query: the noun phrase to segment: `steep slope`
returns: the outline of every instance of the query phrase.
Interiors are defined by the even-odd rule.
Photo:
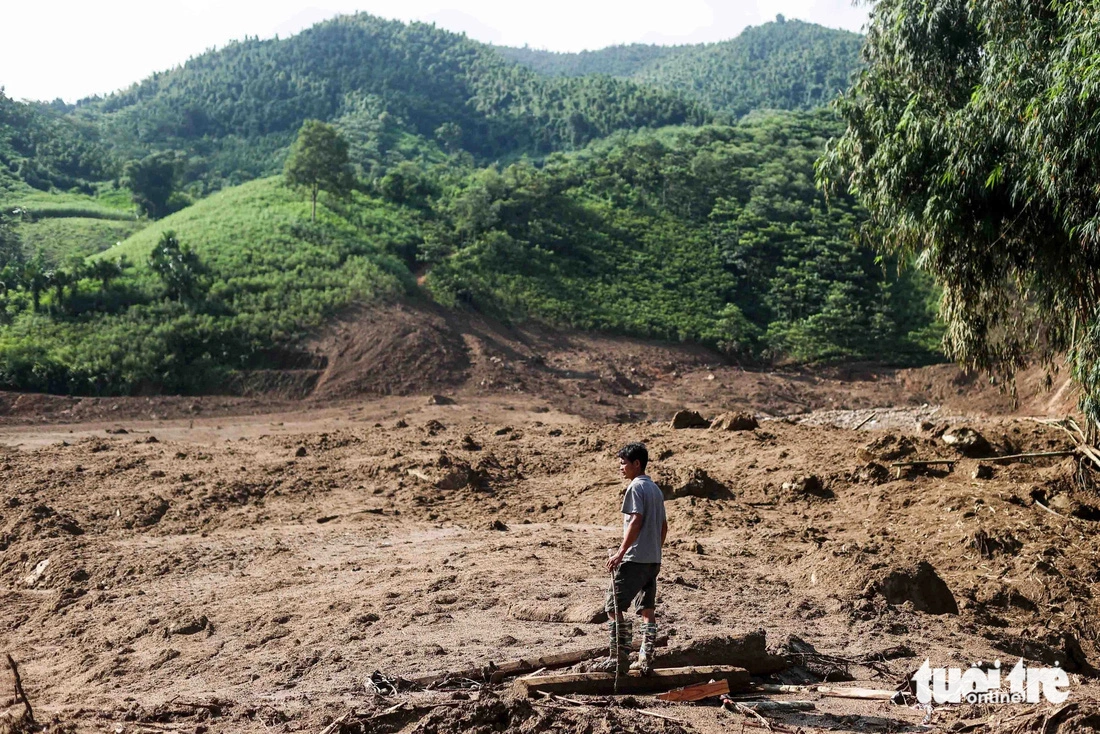
[[[682,93],[717,110],[741,116],[755,109],[810,109],[824,104],[846,87],[851,75],[858,68],[862,36],[805,22],[779,20],[748,29],[736,38],[718,43],[668,47],[642,45],[616,46],[596,51],[568,54],[528,49],[499,48],[502,55],[545,74],[567,76],[603,74],[624,78]]]

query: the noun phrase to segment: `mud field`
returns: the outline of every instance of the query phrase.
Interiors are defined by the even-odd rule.
[[[964,668],[977,661],[1059,663],[1071,674],[1070,706],[917,706],[810,696],[814,710],[769,716],[776,731],[1090,731],[1100,726],[1095,665],[1100,665],[1100,495],[1074,456],[992,461],[991,456],[1072,449],[1067,433],[1032,418],[1060,417],[1073,399],[1068,390],[1022,392],[1019,403],[947,366],[904,371],[861,368],[793,373],[744,371],[702,351],[628,341],[513,331],[487,324],[450,324],[407,310],[408,325],[385,339],[450,356],[457,371],[445,380],[423,363],[378,368],[378,330],[325,338],[325,365],[299,397],[77,399],[5,394],[0,403],[0,651],[15,658],[36,719],[50,731],[109,732],[675,732],[764,731],[760,721],[709,702],[670,705],[642,695],[614,702],[579,695],[574,702],[514,699],[510,687],[460,679],[442,690],[405,690],[398,679],[604,645],[602,561],[621,536],[616,448],[635,439],[649,444],[652,474],[668,492],[669,533],[658,600],[659,622],[672,650],[701,651],[715,638],[763,630],[769,650],[790,656],[791,667],[767,681],[896,689],[923,663]],[[667,421],[678,408],[756,413],[755,430],[672,429]],[[0,732],[20,717],[9,671],[0,666]],[[963,451],[943,439],[967,426],[989,444]],[[894,471],[891,461],[956,460],[954,465]]]

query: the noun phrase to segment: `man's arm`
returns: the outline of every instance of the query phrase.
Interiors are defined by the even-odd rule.
[[[608,559],[607,566],[608,570],[611,571],[621,564],[624,557],[627,551],[637,540],[641,532],[643,525],[643,516],[634,512],[624,531],[624,537],[619,549],[612,557]]]
[[[664,546],[665,542],[667,536],[668,528],[667,520],[663,521],[661,536],[661,545]]]

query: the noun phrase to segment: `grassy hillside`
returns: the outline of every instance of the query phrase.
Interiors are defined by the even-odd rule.
[[[404,292],[412,282],[404,265],[393,253],[411,236],[414,217],[384,203],[359,197],[338,211],[321,206],[316,224],[308,222],[308,205],[275,179],[264,179],[222,192],[153,225],[95,258],[134,264],[107,287],[88,277],[60,297],[48,289],[36,314],[27,291],[6,294],[6,323],[0,329],[0,384],[28,389],[95,394],[142,390],[197,391],[217,388],[230,370],[269,365],[276,348],[319,326],[324,318],[351,302]],[[163,233],[171,230],[197,254],[202,266],[202,295],[194,299],[173,301],[148,266],[148,254]]]
[[[740,116],[758,108],[805,110],[824,105],[847,86],[852,74],[860,66],[859,54],[863,39],[860,35],[804,22],[778,21],[748,28],[736,38],[724,42],[673,47],[637,45],[611,47],[597,51],[567,54],[527,49],[499,48],[502,55],[545,74],[567,76],[590,74],[607,74],[682,93],[705,104],[711,109]]]

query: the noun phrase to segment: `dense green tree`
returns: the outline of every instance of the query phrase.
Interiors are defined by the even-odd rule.
[[[203,295],[206,269],[195,253],[185,244],[180,243],[174,231],[169,230],[163,233],[158,242],[149,255],[149,267],[160,278],[168,298],[178,301],[192,301]]]
[[[177,186],[180,169],[179,157],[173,152],[157,152],[138,160],[129,161],[124,168],[125,183],[132,192],[133,200],[141,213],[153,219],[158,219],[171,213],[170,202]]]
[[[855,193],[871,213],[883,251],[915,259],[942,283],[947,353],[966,364],[1008,376],[1035,357],[1051,360],[1066,352],[1084,391],[1083,407],[1092,419],[1100,418],[1100,216],[1096,203],[1100,120],[1100,18],[1093,3],[1062,0],[1048,3],[953,0],[883,0],[874,7],[864,56],[866,68],[838,106],[848,128],[821,162],[822,181]]]
[[[311,221],[315,221],[318,192],[322,190],[336,196],[344,196],[351,190],[354,180],[349,162],[347,144],[334,127],[317,120],[307,120],[301,127],[285,164],[284,176],[288,185],[305,189],[309,193],[311,202]]]

